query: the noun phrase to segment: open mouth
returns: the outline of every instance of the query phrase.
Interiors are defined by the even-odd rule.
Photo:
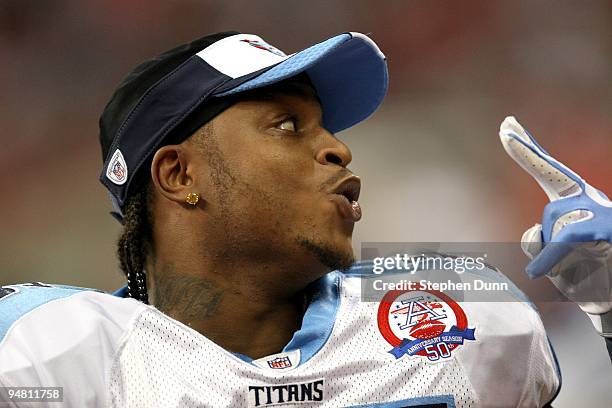
[[[341,183],[334,191],[334,193],[346,197],[349,202],[354,202],[358,201],[361,187],[361,182],[356,176],[352,176]]]
[[[361,186],[361,180],[356,176],[351,176],[342,182],[332,191],[331,200],[337,204],[341,213],[345,219],[355,222],[359,221],[362,216],[362,211],[358,202]]]

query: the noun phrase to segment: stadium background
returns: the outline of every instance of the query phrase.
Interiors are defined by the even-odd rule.
[[[612,195],[612,87],[612,2],[608,1],[342,1],[131,1],[50,1],[3,0],[0,4],[0,121],[1,125],[0,284],[28,281],[45,281],[112,290],[122,284],[113,248],[120,227],[108,214],[110,204],[98,178],[101,162],[97,137],[97,118],[116,85],[135,64],[161,51],[209,32],[232,29],[258,34],[285,51],[292,52],[346,30],[369,33],[388,57],[391,78],[389,94],[380,111],[370,121],[339,135],[353,149],[355,171],[363,177],[362,203],[365,216],[356,229],[355,248],[363,241],[424,241],[517,242],[524,230],[538,220],[546,199],[538,186],[507,157],[497,138],[498,125],[507,114],[515,114],[546,149],[601,189]],[[563,369],[563,388],[555,407],[612,406],[612,369],[602,340],[594,333],[587,318],[572,304],[547,302],[538,304]]]

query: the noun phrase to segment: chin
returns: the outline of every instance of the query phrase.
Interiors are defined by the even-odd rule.
[[[352,247],[350,238],[341,244],[322,241],[301,237],[297,239],[300,245],[316,257],[319,261],[322,264],[330,270],[347,270],[354,264],[355,260],[354,252]]]

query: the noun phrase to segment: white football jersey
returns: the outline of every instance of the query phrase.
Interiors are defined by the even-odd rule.
[[[3,391],[0,395],[0,406],[65,407],[268,407],[371,407],[382,408],[415,407],[539,407],[547,405],[558,392],[560,385],[558,366],[538,314],[514,286],[495,302],[458,302],[440,292],[428,291],[390,291],[379,301],[364,301],[361,295],[363,279],[374,279],[370,264],[358,264],[346,273],[332,272],[316,282],[316,291],[303,318],[302,326],[280,353],[255,360],[229,352],[180,322],[138,301],[87,289],[41,284],[12,285],[0,288],[0,387],[63,387],[63,404],[54,402],[20,402]]]

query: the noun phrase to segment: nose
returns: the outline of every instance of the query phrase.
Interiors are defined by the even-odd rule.
[[[324,165],[333,164],[339,165],[346,168],[352,160],[352,154],[348,146],[339,140],[330,133],[326,132],[325,141],[318,150],[315,157],[318,162]]]

